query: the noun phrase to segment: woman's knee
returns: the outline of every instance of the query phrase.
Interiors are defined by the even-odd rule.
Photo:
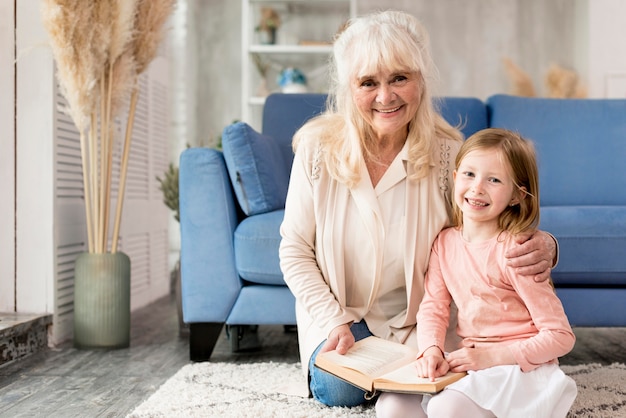
[[[366,393],[361,389],[346,382],[330,374],[319,369],[312,365],[309,372],[310,379],[309,386],[314,399],[328,406],[334,406],[351,407],[363,404],[367,401],[365,397]]]
[[[330,375],[321,379],[318,378],[315,382],[311,382],[310,388],[314,399],[323,404],[332,407],[338,406],[341,407],[352,407],[360,405],[367,402],[364,391],[333,376]],[[321,374],[326,372],[317,372]]]

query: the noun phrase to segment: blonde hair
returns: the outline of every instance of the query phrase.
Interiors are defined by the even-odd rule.
[[[409,147],[409,162],[414,168],[413,179],[419,179],[427,176],[439,150],[437,138],[445,137],[462,141],[462,134],[447,123],[439,113],[431,95],[431,87],[437,79],[437,71],[430,54],[428,33],[418,20],[408,13],[396,11],[384,11],[352,19],[335,38],[333,55],[330,65],[331,87],[325,114],[309,122],[294,138],[294,148],[304,135],[321,141],[325,163],[332,177],[351,187],[360,180],[359,166],[362,153],[371,158],[373,131],[359,113],[351,93],[351,82],[366,74],[373,74],[380,71],[402,71],[420,73],[421,103],[409,126],[407,140]]]
[[[492,150],[497,153],[506,165],[515,187],[524,194],[519,203],[513,206],[508,206],[499,216],[499,226],[501,230],[516,234],[537,228],[540,218],[540,211],[538,171],[535,148],[532,142],[523,138],[517,133],[505,129],[495,128],[489,128],[477,132],[468,138],[461,147],[455,161],[455,169],[458,169],[462,161],[467,154],[476,150]],[[453,205],[453,215],[454,225],[462,226],[462,211],[454,200]]]

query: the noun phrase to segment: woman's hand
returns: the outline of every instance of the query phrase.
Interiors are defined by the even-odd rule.
[[[524,276],[529,276],[533,277],[535,281],[540,282],[547,280],[550,276],[551,270],[554,266],[556,262],[557,247],[554,237],[543,231],[537,231],[533,233],[521,234],[515,239],[520,245],[508,251],[506,255],[509,265],[515,268],[517,273]]]
[[[340,354],[344,354],[354,345],[355,341],[354,337],[352,333],[348,324],[343,324],[333,329],[330,334],[326,342],[320,351],[321,352],[325,352],[335,350]]]
[[[416,372],[419,377],[426,377],[433,381],[438,377],[445,375],[450,369],[449,365],[440,349],[434,346],[428,348],[420,358],[416,361]]]
[[[446,359],[448,361],[450,368],[453,372],[461,372],[473,370],[480,370],[499,365],[517,364],[513,355],[508,347],[501,345],[496,345],[492,347],[473,348],[475,347],[465,347],[449,353]]]

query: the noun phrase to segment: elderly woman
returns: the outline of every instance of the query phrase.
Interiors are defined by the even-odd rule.
[[[437,111],[432,94],[436,71],[431,58],[427,33],[417,19],[403,12],[387,11],[353,19],[335,39],[332,70],[333,80],[327,112],[303,125],[294,138],[295,157],[281,232],[280,260],[285,280],[295,297],[301,359],[312,397],[329,406],[353,406],[366,402],[363,391],[313,366],[317,352],[335,349],[343,354],[358,340],[370,335],[416,346],[416,314],[423,295],[424,277],[433,240],[443,228],[450,225],[450,193],[454,160],[462,141],[461,133],[447,123]],[[548,233],[537,231],[507,255],[529,280],[548,278],[556,251],[556,243]]]

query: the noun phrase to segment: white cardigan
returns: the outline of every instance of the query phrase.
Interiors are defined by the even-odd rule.
[[[354,199],[355,204],[373,237],[379,236],[376,231],[380,226],[365,198],[361,183],[351,190],[331,177],[323,165],[318,141],[311,140],[301,142],[294,159],[284,217],[281,227],[280,264],[286,282],[296,298],[296,311],[301,360],[304,373],[308,374],[308,362],[313,352],[336,326],[362,320],[346,309],[345,274],[342,257],[343,253],[344,227],[334,227],[335,213],[344,213],[350,199]],[[418,181],[406,179],[405,210],[406,224],[404,266],[407,294],[406,311],[398,314],[385,323],[377,324],[368,323],[370,330],[377,336],[416,346],[416,338],[407,338],[415,330],[416,314],[424,292],[424,278],[432,243],[439,231],[449,224],[451,177],[454,161],[461,143],[456,141],[442,139],[436,161],[442,161],[438,166],[432,166],[428,176]],[[382,269],[380,256],[374,263],[378,272]],[[410,177],[412,168],[409,164],[407,170]]]

